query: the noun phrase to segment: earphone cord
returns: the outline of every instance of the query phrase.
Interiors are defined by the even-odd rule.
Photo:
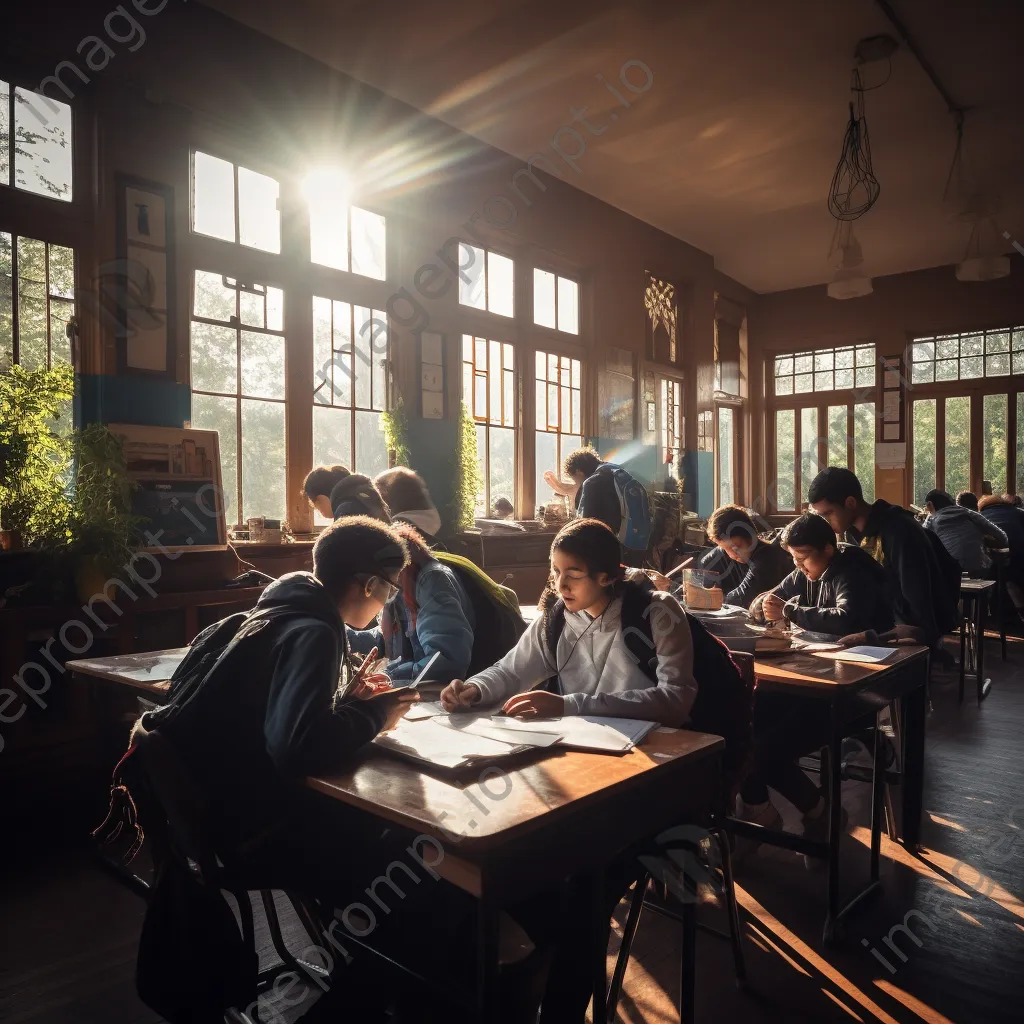
[[[556,679],[560,694],[563,689],[560,678],[561,673],[565,668],[571,659],[577,647],[586,634],[597,624],[601,623],[607,610],[611,603],[609,602],[599,616],[593,619],[579,635],[574,642],[567,657],[559,669],[556,658]],[[557,653],[557,644],[556,646],[556,655]]]

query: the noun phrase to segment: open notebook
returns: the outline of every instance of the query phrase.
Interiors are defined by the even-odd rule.
[[[389,733],[378,735],[374,741],[377,746],[399,756],[447,770],[479,767],[541,749],[556,747],[613,754],[624,754],[644,739],[657,723],[632,720],[575,716],[526,722],[501,716],[460,714],[452,716],[440,714],[425,718],[401,721],[396,729]]]

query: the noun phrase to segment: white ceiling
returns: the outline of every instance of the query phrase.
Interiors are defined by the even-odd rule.
[[[834,273],[827,257],[833,226],[825,201],[845,130],[854,45],[863,36],[893,31],[873,0],[692,0],[625,4],[608,0],[381,0],[371,4],[344,0],[205,0],[226,14],[524,160],[546,148],[555,131],[571,122],[570,107],[588,107],[587,118],[600,135],[588,135],[579,175],[562,168],[573,185],[714,255],[717,267],[754,290],[765,292],[822,283]],[[1024,71],[1018,50],[1024,35],[1024,4],[1017,0],[890,0],[958,104],[975,108],[967,117],[966,153],[980,182],[1001,200],[993,240],[1009,252],[1003,230],[1024,242]],[[868,273],[877,276],[956,262],[963,257],[971,225],[957,221],[941,200],[954,142],[954,119],[914,58],[901,46],[887,83],[867,94],[867,115],[881,199],[856,226]],[[616,83],[620,67],[628,60],[644,61],[655,74],[652,87],[625,110],[595,76]],[[883,62],[864,68],[865,85],[881,82],[888,70]]]

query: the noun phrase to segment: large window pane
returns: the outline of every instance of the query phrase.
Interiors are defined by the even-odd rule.
[[[796,421],[796,410],[789,409],[776,411],[776,463],[775,504],[777,509],[785,511],[793,510],[796,506],[795,493],[795,465],[794,460]]]
[[[547,504],[554,500],[554,493],[543,478],[545,471],[551,470],[560,476],[560,469],[558,455],[558,434],[537,431],[535,435],[535,504],[538,506]]]
[[[239,241],[243,245],[278,254],[281,248],[280,215],[278,208],[280,185],[275,179],[243,167],[238,168]]]
[[[1015,493],[1019,495],[1024,494],[1024,392],[1019,392],[1016,397],[1016,474]]]
[[[966,396],[945,399],[945,490],[952,495],[970,488],[970,398]]]
[[[925,503],[925,495],[936,486],[936,399],[923,399],[913,401],[913,503],[922,508]]]
[[[12,366],[14,355],[13,288],[13,253],[12,236],[8,233],[0,232],[0,373]]]
[[[487,252],[487,284],[488,300],[487,307],[490,312],[512,318],[514,311],[514,263],[512,259],[492,252]]]
[[[192,426],[198,429],[218,431],[224,504],[227,524],[237,522],[238,504],[237,481],[237,440],[236,401],[232,398],[224,398],[201,394],[192,394]]]
[[[234,328],[222,327],[193,321],[191,335],[191,385],[193,389],[234,395],[238,389],[237,358],[237,332]]]
[[[827,462],[829,466],[846,466],[848,462],[848,439],[847,422],[848,416],[847,405],[827,407],[827,424],[828,428],[827,445]]]
[[[342,465],[346,467],[352,467],[351,446],[352,412],[347,409],[338,409],[322,405],[313,405],[313,466]],[[326,525],[331,521],[314,511],[314,525]]]
[[[555,283],[556,279],[554,274],[535,268],[534,273],[534,323],[553,329],[557,326],[556,315]]]
[[[15,187],[50,198],[68,202],[72,200],[73,169],[72,128],[72,110],[68,104],[42,96],[28,89],[15,88]]]
[[[818,452],[818,408],[805,408],[800,411],[801,499],[806,504],[810,484],[821,468],[819,463]]]
[[[719,475],[718,504],[728,504],[734,501],[735,489],[734,485],[735,469],[733,457],[734,453],[734,411],[731,407],[723,406],[718,409],[718,443]]]
[[[309,215],[311,261],[317,264],[344,271],[349,271],[349,244],[348,227],[349,209],[346,190],[335,175],[313,175],[306,189]]]
[[[194,155],[193,174],[193,231],[228,241],[235,242],[234,169],[230,162],[197,151]]]
[[[459,263],[461,270],[459,282],[459,303],[479,309],[486,309],[486,266],[484,249],[459,243]]]
[[[352,272],[379,280],[386,279],[386,225],[384,217],[354,206],[351,210]]]
[[[47,367],[48,345],[46,287],[46,244],[41,241],[20,237],[17,244],[19,313],[18,320],[19,360],[22,366],[30,370]]]
[[[246,519],[255,516],[283,519],[285,515],[285,407],[283,403],[241,399],[242,479],[242,514]]]
[[[991,482],[993,494],[1005,493],[1007,489],[1007,408],[1008,396],[1004,394],[991,394],[984,396],[983,404],[983,478]]]
[[[578,285],[575,281],[562,277],[558,277],[558,330],[574,334],[579,334],[579,292]]]
[[[875,468],[876,464],[875,449],[876,430],[875,419],[875,404],[869,402],[854,405],[854,470],[860,482],[865,500],[870,503],[875,500]]]
[[[515,472],[514,429],[490,427],[489,432],[489,450],[488,457],[490,505],[492,513],[495,501],[500,497],[505,497],[515,506]]]
[[[355,471],[372,477],[388,469],[388,452],[380,413],[356,410],[355,415],[355,435],[356,449],[353,462]]]
[[[279,335],[273,335],[243,331],[241,335],[241,393],[253,397],[276,399],[285,399],[285,351],[284,338]]]

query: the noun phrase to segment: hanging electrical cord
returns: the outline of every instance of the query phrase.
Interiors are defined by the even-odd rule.
[[[879,198],[880,186],[873,170],[869,135],[865,110],[864,90],[859,71],[855,68],[852,72],[851,89],[857,98],[849,104],[850,115],[840,158],[829,189],[828,206],[830,214],[838,221],[852,221],[866,214]]]

